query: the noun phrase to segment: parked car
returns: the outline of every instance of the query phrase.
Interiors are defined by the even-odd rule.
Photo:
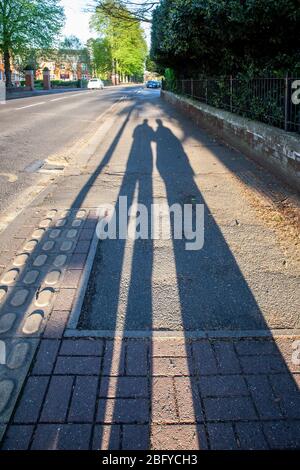
[[[147,88],[153,88],[155,89],[160,88],[160,82],[153,80],[151,80],[147,82],[146,85]]]
[[[95,79],[90,79],[88,82],[87,88],[90,89],[104,89],[104,84],[101,79],[97,79],[97,78]]]

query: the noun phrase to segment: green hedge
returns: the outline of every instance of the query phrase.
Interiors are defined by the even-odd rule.
[[[284,79],[276,80],[272,78],[251,79],[241,76],[233,80],[231,89],[230,79],[227,77],[196,79],[193,82],[193,98],[209,105],[235,113],[239,115],[271,125],[282,128],[284,124]],[[163,81],[163,89],[182,95],[192,97],[191,88],[191,80],[177,80],[171,77]]]
[[[52,88],[58,88],[62,87],[67,88],[80,88],[81,86],[81,81],[82,83],[82,88],[86,88],[87,86],[88,81],[83,79],[82,81],[80,80],[73,81],[55,80],[51,80],[51,84]],[[35,89],[43,89],[43,80],[36,80],[34,81],[35,87]],[[21,87],[25,87],[25,80],[21,80],[20,83]]]
[[[73,81],[55,80],[51,80],[51,84],[53,88],[58,87],[79,88],[80,86],[80,80]]]

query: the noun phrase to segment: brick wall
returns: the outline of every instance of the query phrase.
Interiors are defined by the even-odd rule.
[[[239,150],[286,181],[291,186],[300,191],[300,135],[293,133],[288,133],[268,125],[247,119],[239,116],[181,96],[176,95],[170,92],[162,91],[162,98],[174,105],[190,117],[198,124],[205,127],[221,138],[230,145]]]

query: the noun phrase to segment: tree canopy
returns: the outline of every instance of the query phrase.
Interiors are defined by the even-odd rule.
[[[10,60],[12,55],[21,54],[31,49],[49,49],[57,39],[57,36],[63,26],[65,20],[64,11],[59,0],[0,0],[0,49],[4,56],[5,68],[7,82],[7,86],[11,86]]]
[[[79,38],[73,35],[72,35],[64,38],[59,44],[59,48],[62,50],[79,50],[85,48]]]
[[[169,67],[175,70],[177,76],[184,76],[202,74],[212,75],[233,74],[246,70],[261,71],[279,71],[294,70],[300,67],[300,0],[161,0],[160,4],[155,10],[153,15],[151,56],[162,68]]]
[[[93,29],[99,34],[99,38],[90,41],[95,69],[99,74],[104,73],[117,73],[129,76],[140,76],[143,74],[145,61],[147,54],[147,47],[142,28],[140,22],[136,21],[127,9],[122,8],[122,19],[107,15],[105,11],[101,9],[96,10],[91,23]],[[106,0],[107,7],[111,3],[116,4],[116,0]]]
[[[107,0],[94,0],[94,3],[98,11],[102,11],[105,15],[110,17],[123,20],[128,21],[128,17],[126,13],[124,16],[124,11],[129,12],[131,17],[131,22],[134,18],[135,21],[142,22],[151,23],[152,19],[152,14],[153,10],[160,2],[160,0],[119,0],[107,2]]]

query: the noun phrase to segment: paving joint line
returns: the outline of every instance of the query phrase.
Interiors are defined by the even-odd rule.
[[[231,331],[223,330],[209,331],[211,330],[191,331],[186,332],[180,331],[170,331],[170,332],[135,330],[129,331],[115,330],[81,330],[76,328],[80,315],[78,308],[81,299],[79,299],[73,312],[71,320],[67,326],[64,335],[67,338],[81,338],[90,337],[112,339],[128,339],[132,338],[145,339],[183,339],[187,340],[200,339],[241,339],[252,338],[263,339],[290,338],[296,338],[300,336],[300,329],[282,330],[278,329],[262,330],[235,330]]]

